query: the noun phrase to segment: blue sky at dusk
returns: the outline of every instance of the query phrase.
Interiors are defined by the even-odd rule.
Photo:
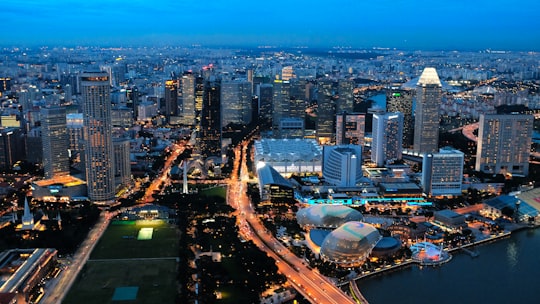
[[[452,1],[400,0],[382,0],[372,1],[350,0],[316,1],[297,0],[281,1],[205,0],[158,0],[152,1],[130,0],[92,0],[84,1],[62,0],[3,0],[0,11],[0,19],[4,25],[1,37],[0,44],[10,46],[61,45],[105,45],[109,46],[170,45],[188,45],[196,43],[206,45],[246,45],[307,46],[320,47],[337,46],[370,47],[374,46],[416,49],[473,49],[540,50],[540,0],[511,1],[501,0],[456,0]]]

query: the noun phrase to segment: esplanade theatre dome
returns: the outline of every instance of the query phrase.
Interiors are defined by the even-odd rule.
[[[381,236],[376,228],[368,224],[356,221],[352,221],[344,224],[329,234],[322,243],[320,253],[322,258],[338,264],[347,265],[352,265],[357,266],[363,264],[366,259],[370,254],[374,247],[381,238]]]
[[[300,226],[314,228],[336,228],[349,221],[362,221],[364,216],[358,211],[349,207],[341,205],[315,205],[307,208],[301,209],[297,212],[297,221]]]

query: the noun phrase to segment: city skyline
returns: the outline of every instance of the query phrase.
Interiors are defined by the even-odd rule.
[[[279,1],[257,6],[242,0],[226,1],[207,1],[202,5],[194,1],[163,1],[159,2],[118,0],[110,1],[75,2],[70,0],[42,1],[31,0],[25,1],[6,0],[0,16],[10,30],[4,32],[3,46],[82,45],[121,46],[182,45],[200,44],[210,46],[253,46],[268,45],[284,47],[289,46],[328,47],[336,46],[363,47],[380,47],[435,50],[446,49],[467,50],[490,49],[530,51],[540,50],[540,20],[533,15],[540,7],[538,2],[528,0],[517,5],[506,1],[454,1],[450,3],[436,3],[423,0],[399,1],[379,1],[370,3],[341,0],[333,3],[300,1],[286,2]]]

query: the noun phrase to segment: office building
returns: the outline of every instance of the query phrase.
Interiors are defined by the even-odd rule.
[[[336,113],[335,106],[336,94],[333,80],[326,79],[319,82],[319,86],[317,98],[317,109],[316,132],[316,137],[320,144],[324,144],[332,142],[334,138],[335,120]]]
[[[179,111],[178,106],[178,97],[179,93],[178,90],[179,82],[177,79],[165,80],[165,93],[164,97],[165,105],[165,116],[169,124],[172,118],[178,116]]]
[[[195,106],[195,76],[190,73],[185,73],[180,80],[181,90],[181,100],[182,108],[181,123],[185,125],[192,126],[195,124],[195,117],[196,113]]]
[[[107,73],[99,72],[85,72],[81,74],[81,85],[84,133],[85,145],[85,154],[86,176],[88,191],[88,197],[93,203],[102,204],[109,204],[114,202],[115,196],[114,171],[113,155],[111,109],[110,92],[110,87]]]
[[[350,80],[344,80],[342,79],[338,81],[337,87],[336,113],[340,113],[347,112],[351,113],[354,109],[354,98],[353,93],[355,86],[354,81]]]
[[[0,168],[4,169],[4,170],[13,168],[12,167],[17,161],[25,159],[24,135],[19,128],[2,128],[0,131]]]
[[[388,112],[398,112],[402,113],[403,117],[403,135],[402,144],[404,148],[412,148],[413,144],[414,128],[414,123],[412,109],[413,102],[414,92],[413,90],[407,90],[401,89],[391,88],[386,91],[387,109]]]
[[[69,145],[69,141],[66,116],[66,110],[64,107],[54,106],[55,107],[41,108],[41,122],[42,136],[43,158],[43,165],[45,178],[50,179],[58,176],[69,175],[69,155],[68,151]]]
[[[202,104],[201,117],[200,144],[199,146],[201,155],[206,158],[212,156],[221,158],[221,133],[222,129],[221,122],[221,106],[220,97],[221,81],[213,77],[209,80],[205,81],[204,86],[204,92]]]
[[[429,153],[437,151],[438,147],[439,133],[439,113],[441,102],[442,86],[435,68],[425,68],[421,75],[417,84],[416,95],[415,123],[414,132],[414,150],[419,153]]]
[[[290,79],[290,92],[289,96],[290,98],[289,102],[290,104],[289,113],[289,117],[302,119],[303,121],[305,118],[307,105],[306,92],[307,81],[303,79]]]
[[[251,102],[252,100],[251,83],[243,80],[236,80],[232,81],[221,81],[221,114],[222,120],[221,125],[225,127],[230,124],[245,125],[249,124],[251,122],[252,114]]]
[[[304,124],[304,120],[299,118],[284,118],[280,120],[279,129],[279,138],[304,138],[304,132],[305,128]]]
[[[392,163],[402,159],[403,115],[399,112],[392,112],[394,113],[374,114],[373,117],[373,125],[371,151],[371,159],[377,166],[381,167],[388,163]]]
[[[531,145],[534,119],[533,115],[523,114],[480,114],[475,171],[481,171],[485,173],[496,174],[528,175],[529,167],[529,160]]]
[[[285,81],[289,81],[291,79],[296,77],[296,75],[294,73],[293,67],[291,66],[286,66],[282,68],[281,79]]]
[[[336,144],[339,145],[353,144],[357,145],[364,146],[365,130],[365,114],[355,113],[348,113],[344,112],[336,115]]]
[[[83,135],[83,129],[84,125],[83,118],[83,113],[70,113],[66,115],[66,123],[69,142],[69,149],[70,157],[75,157],[73,156],[79,155],[84,152]]]
[[[272,120],[273,106],[273,84],[261,84],[258,86],[259,106],[259,118],[263,120],[268,122]]]
[[[339,145],[337,146],[323,146],[323,176],[326,182],[337,187],[355,187],[361,180],[363,176],[362,169],[362,148],[358,145]]]
[[[428,153],[424,155],[422,166],[422,183],[423,191],[426,195],[433,196],[452,196],[461,195],[463,175],[464,153],[451,147],[445,147],[440,149],[438,153]]]
[[[290,117],[290,81],[275,80],[273,84],[273,101],[272,118],[272,122],[273,130],[277,131],[279,128],[279,124],[281,119]]]

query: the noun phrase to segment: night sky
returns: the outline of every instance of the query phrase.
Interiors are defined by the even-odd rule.
[[[451,1],[401,0],[343,0],[321,1],[292,0],[286,1],[198,0],[157,0],[151,1],[129,0],[91,0],[83,1],[61,0],[3,0],[0,6],[0,19],[3,25],[0,46],[81,45],[121,46],[176,45],[200,44],[210,46],[256,46],[261,45],[327,47],[337,46],[366,47],[385,47],[405,49],[425,49],[478,50],[482,49],[540,51],[540,0],[511,1],[501,0],[457,0]]]

